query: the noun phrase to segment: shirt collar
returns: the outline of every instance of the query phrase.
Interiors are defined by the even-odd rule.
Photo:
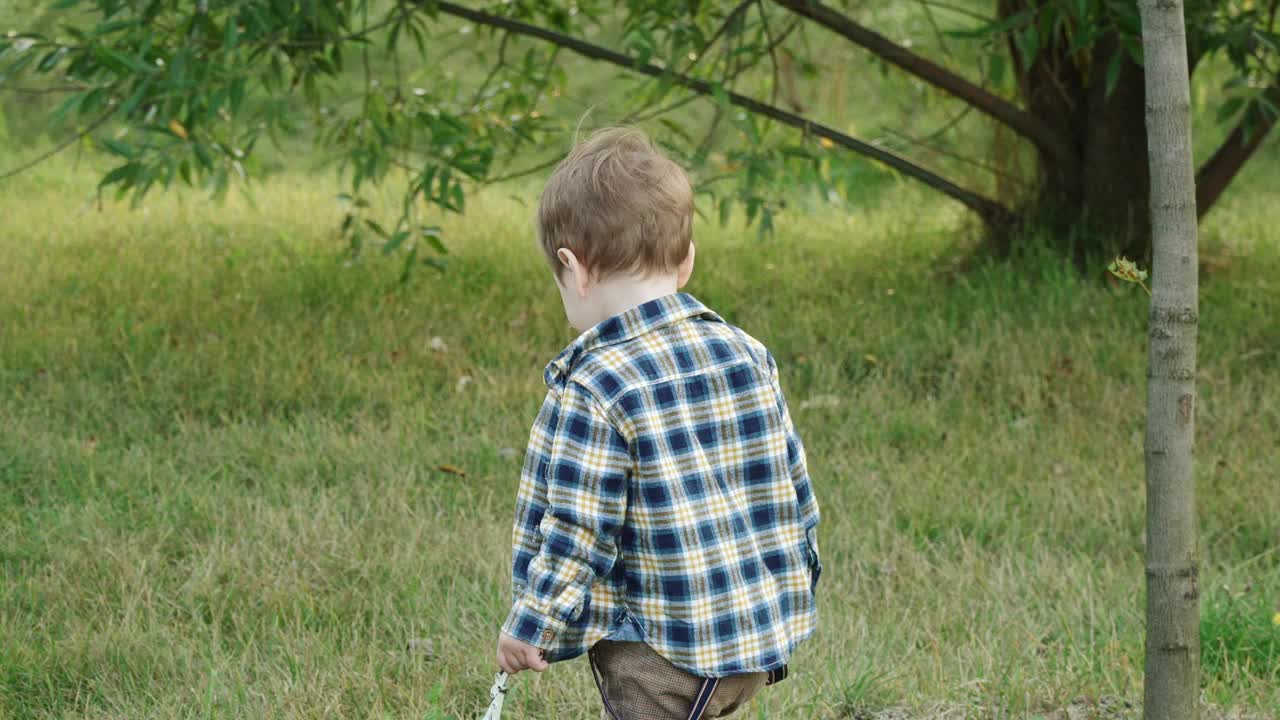
[[[691,295],[681,292],[667,295],[643,303],[603,321],[583,333],[562,351],[545,367],[544,380],[549,387],[555,387],[561,384],[577,360],[585,353],[597,348],[623,342],[660,328],[695,316],[722,323],[722,318]]]

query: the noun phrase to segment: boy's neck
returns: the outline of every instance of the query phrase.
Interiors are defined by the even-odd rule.
[[[676,293],[678,289],[676,274],[659,274],[648,277],[617,276],[596,284],[590,291],[589,301],[592,307],[592,325],[652,300]]]

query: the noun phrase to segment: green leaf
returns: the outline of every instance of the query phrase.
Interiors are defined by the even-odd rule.
[[[1113,92],[1118,82],[1119,76],[1123,66],[1124,54],[1116,51],[1112,56],[1107,68],[1105,80],[1105,94],[1109,97]]]
[[[386,42],[385,49],[389,52],[394,51],[398,44],[399,35],[405,24],[402,18],[391,25]],[[395,9],[391,12],[397,12]]]
[[[773,231],[773,213],[766,205],[761,215],[761,221],[757,230],[757,240],[765,240]]]
[[[110,47],[99,45],[93,48],[94,54],[97,59],[102,65],[123,75],[127,75],[131,73],[148,74],[153,73],[153,68],[135,58],[121,53]]]
[[[410,236],[409,231],[402,230],[391,235],[384,244],[382,249],[384,254],[390,254],[400,247]]]
[[[406,283],[410,278],[414,264],[417,258],[418,250],[415,245],[410,250],[405,259],[398,281],[402,284]]]
[[[207,148],[201,143],[192,143],[191,148],[202,168],[207,171],[212,171],[214,168],[212,158],[209,154]]]
[[[226,20],[224,28],[223,47],[229,49],[233,49],[237,47],[239,40],[238,22],[236,17],[231,17]]]
[[[91,35],[95,37],[101,37],[121,31],[137,27],[141,24],[139,19],[133,18],[106,22],[98,25],[93,29]]]
[[[487,172],[493,157],[493,147],[483,147],[481,148],[468,148],[454,156],[451,161],[451,165],[471,177],[476,179],[483,178]]]
[[[138,106],[146,95],[151,82],[147,80],[140,83],[135,90],[120,108],[119,113],[121,117],[127,118]]]
[[[78,110],[83,103],[87,95],[86,93],[75,93],[62,102],[52,114],[50,119],[51,125],[60,125],[65,122],[67,118]]]
[[[110,138],[104,138],[101,143],[112,153],[127,159],[133,159],[137,154],[136,149],[124,142]]]
[[[1039,32],[1036,25],[1033,23],[1027,25],[1018,36],[1017,41],[1019,48],[1023,54],[1023,60],[1024,64],[1029,65],[1034,61],[1038,54],[1040,49],[1040,39]]]
[[[451,202],[446,205],[450,209],[460,213],[465,210],[465,197],[461,183],[455,182],[451,189],[450,196]]]
[[[666,117],[662,117],[657,120],[661,124],[674,134],[681,138],[682,140],[691,145],[695,144],[693,137],[680,125],[672,119]]]
[[[47,72],[53,69],[68,52],[68,48],[60,47],[43,56],[37,66],[37,71],[43,73]]]
[[[1008,17],[973,29],[944,31],[943,35],[959,38],[982,38],[1002,35],[1015,29],[1021,27],[1034,18],[1036,10],[1032,8],[1027,8]]]
[[[142,167],[136,163],[130,162],[115,168],[106,174],[98,184],[99,189],[106,187],[113,184],[121,183],[125,188],[132,184],[138,172]]]
[[[1068,50],[1068,54],[1074,54],[1086,48],[1091,47],[1104,31],[1104,27],[1100,23],[1089,24],[1077,29],[1072,40],[1072,44]]]
[[[228,87],[230,110],[233,115],[238,114],[243,104],[244,99],[246,95],[246,79],[242,77],[238,77],[231,82]]]
[[[731,105],[728,93],[721,83],[716,82],[710,84],[712,96],[716,103],[721,107],[724,112],[731,112]]]
[[[1218,109],[1216,114],[1218,123],[1225,123],[1233,119],[1244,107],[1246,103],[1246,98],[1239,96],[1228,98]]]
[[[1140,67],[1144,66],[1144,55],[1141,43],[1140,38],[1126,35],[1122,37],[1123,46],[1134,64]]]
[[[0,81],[3,81],[9,77],[14,76],[21,72],[24,68],[35,60],[36,56],[34,53],[23,53],[6,68],[0,71]]]
[[[1255,99],[1255,103],[1265,117],[1274,122],[1280,115],[1280,108],[1267,94],[1260,94]]]
[[[428,245],[438,253],[442,255],[448,254],[448,250],[441,239],[442,232],[440,227],[436,226],[427,226],[420,229],[424,240]]]
[[[1002,86],[1004,82],[1006,66],[1004,55],[998,53],[994,53],[988,56],[988,69],[990,80],[993,86],[998,87]]]
[[[734,118],[734,125],[738,127],[746,136],[753,147],[760,147],[762,140],[758,128],[755,121],[755,116],[750,114],[742,113],[740,118],[736,112]]]

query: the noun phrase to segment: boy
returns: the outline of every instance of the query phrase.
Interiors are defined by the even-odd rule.
[[[498,638],[498,663],[504,671],[536,670],[586,652],[604,704],[604,720],[715,718],[726,716],[749,701],[761,686],[783,678],[791,652],[816,626],[814,591],[821,570],[815,531],[819,516],[799,438],[792,426],[772,356],[764,346],[680,290],[694,268],[692,190],[687,175],[636,129],[612,129],[596,133],[559,164],[544,189],[538,212],[538,237],[553,271],[569,322],[581,335],[548,365],[543,376],[550,389],[534,424],[522,472],[513,539],[513,606]]]

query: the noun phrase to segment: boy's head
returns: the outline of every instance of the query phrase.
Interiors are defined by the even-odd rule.
[[[554,272],[572,322],[572,302],[587,300],[593,289],[610,282],[644,283],[673,278],[682,287],[692,269],[693,192],[685,170],[658,151],[643,132],[629,127],[600,130],[574,149],[554,170],[544,189],[538,210],[538,240]]]

